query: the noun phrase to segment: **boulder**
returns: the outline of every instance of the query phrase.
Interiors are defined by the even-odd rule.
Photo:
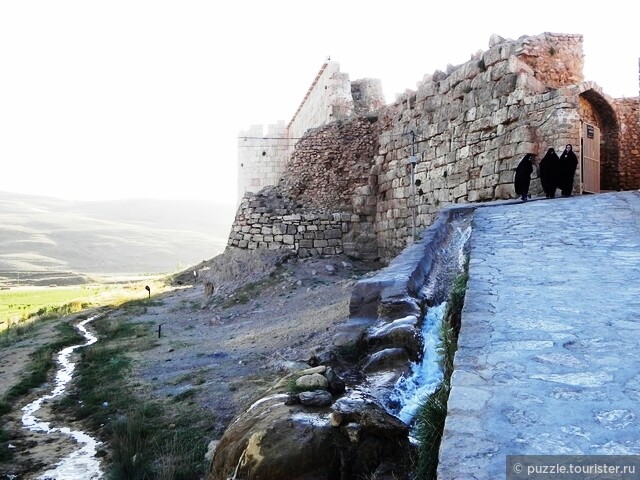
[[[309,406],[316,406],[320,407],[327,406],[331,405],[333,401],[332,396],[328,391],[324,390],[317,390],[311,391],[301,392],[298,396],[299,400],[302,405]]]
[[[308,375],[304,375],[300,377],[295,381],[295,385],[300,388],[305,390],[322,389],[326,389],[328,386],[328,381],[325,376],[319,373],[313,373]]]
[[[228,427],[216,448],[210,471],[210,480],[226,480],[230,478],[270,480],[316,480],[360,478],[386,478],[407,479],[412,448],[408,439],[408,431],[404,423],[373,402],[360,399],[341,398],[332,408],[322,405],[332,399],[330,392],[322,390],[313,392],[304,392],[298,395],[302,403],[291,403],[289,393],[273,393],[257,401]],[[312,399],[312,406],[303,405],[307,398]],[[319,398],[324,401],[316,403]]]

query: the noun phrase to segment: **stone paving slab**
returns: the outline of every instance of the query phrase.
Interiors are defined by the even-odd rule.
[[[440,451],[438,479],[505,479],[506,455],[640,455],[640,191],[588,195],[478,208],[474,213],[468,285],[446,423]]]

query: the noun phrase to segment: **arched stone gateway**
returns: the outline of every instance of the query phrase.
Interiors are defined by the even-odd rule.
[[[600,88],[591,82],[586,82],[578,86],[581,91],[579,97],[578,110],[580,118],[579,133],[579,142],[573,147],[580,152],[579,175],[580,193],[585,192],[595,193],[605,190],[620,190],[620,126],[616,112],[612,105],[613,100],[602,92]],[[589,161],[585,157],[585,152],[592,152],[596,150],[599,154],[597,161],[599,170],[598,175],[599,182],[593,185],[589,173]]]

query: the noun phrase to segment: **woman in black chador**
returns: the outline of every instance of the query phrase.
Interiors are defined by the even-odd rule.
[[[520,196],[523,202],[526,202],[528,198],[528,194],[530,183],[530,176],[533,171],[533,167],[532,163],[534,154],[527,153],[517,166],[514,179],[514,185],[515,193]]]
[[[567,144],[559,159],[559,183],[558,185],[561,190],[562,197],[568,197],[572,195],[575,172],[577,167],[578,161],[577,157],[573,151],[571,144]]]
[[[539,176],[541,184],[547,198],[555,198],[555,192],[559,185],[559,158],[554,149],[555,148],[549,148],[547,152],[540,162],[539,167]]]

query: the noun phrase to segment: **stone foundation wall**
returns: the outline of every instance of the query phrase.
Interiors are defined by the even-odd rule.
[[[293,249],[301,259],[310,256],[326,255],[330,256],[345,253],[344,242],[353,229],[352,225],[359,222],[358,216],[347,212],[338,212],[328,213],[324,211],[316,212],[306,209],[300,209],[274,187],[269,187],[256,194],[247,194],[243,199],[237,213],[227,245],[232,248],[255,249],[261,248],[272,249]]]
[[[228,243],[232,248],[292,248],[299,256],[344,254],[362,259],[373,260],[379,257],[377,242],[373,226],[376,212],[375,177],[371,175],[373,160],[380,147],[378,139],[382,130],[389,128],[394,108],[386,108],[382,112],[336,122],[309,131],[297,144],[284,174],[278,183],[255,194],[247,194],[240,204]]]

